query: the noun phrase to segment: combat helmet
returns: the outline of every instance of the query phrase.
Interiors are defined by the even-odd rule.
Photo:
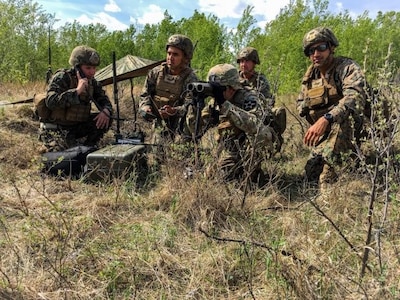
[[[94,66],[98,66],[100,63],[100,57],[97,51],[94,49],[90,47],[82,45],[83,46],[78,46],[73,49],[70,56],[69,63],[71,66],[82,65],[82,64]]]
[[[169,46],[177,47],[179,49],[183,51],[186,56],[189,60],[192,59],[193,53],[193,44],[191,40],[186,36],[181,34],[175,34],[171,36],[168,39],[166,46],[166,50],[167,50]]]
[[[211,84],[217,84],[221,86],[230,86],[234,88],[235,89],[240,89],[241,85],[239,81],[239,75],[237,70],[233,65],[229,64],[218,64],[210,69],[207,76],[208,80]]]
[[[325,27],[318,27],[313,29],[306,34],[305,35],[303,39],[303,50],[305,55],[308,56],[308,51],[310,46],[316,43],[322,42],[326,42],[330,43],[331,46],[335,46],[335,47],[339,46],[339,42],[334,34],[329,28]]]
[[[238,63],[243,59],[252,61],[256,64],[260,64],[260,62],[257,50],[255,48],[251,47],[246,47],[242,49],[237,56],[237,63]]]

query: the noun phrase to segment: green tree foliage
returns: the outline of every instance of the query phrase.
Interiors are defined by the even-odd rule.
[[[117,58],[123,57],[129,54],[134,55],[139,51],[141,45],[135,45],[134,38],[137,31],[135,27],[131,25],[127,30],[123,31],[114,31],[110,34],[106,36],[101,45],[97,48],[99,52],[103,53],[102,58],[102,62],[106,65],[112,63],[112,55],[104,55],[111,49],[115,49]]]
[[[326,2],[314,1],[312,5],[308,1],[304,2],[300,0],[295,1],[297,2],[292,2],[282,10],[275,20],[271,21],[266,25],[264,33],[260,34],[254,42],[254,46],[260,50],[261,70],[268,76],[275,94],[279,86],[279,93],[286,93],[295,91],[300,85],[303,74],[309,63],[303,52],[302,45],[303,36],[308,31],[317,26],[324,25],[331,25],[331,15],[325,11],[327,6]]]
[[[165,58],[165,47],[168,37],[173,34],[178,33],[177,24],[168,13],[167,10],[164,14],[164,18],[159,24],[153,25],[145,25],[143,29],[137,34],[135,38],[135,42],[138,47],[138,51],[135,55],[155,60],[160,60]]]
[[[235,33],[232,29],[230,36],[231,36],[231,44],[235,54],[239,52],[243,48],[247,46],[252,46],[252,43],[259,37],[261,29],[255,26],[258,21],[252,16],[252,12],[254,8],[248,5],[243,12],[242,17],[238,24]]]
[[[391,47],[390,59],[393,63],[393,68],[397,69],[400,63],[400,12],[379,13],[375,19],[371,19],[367,12],[354,18],[347,11],[334,15],[328,10],[329,0],[294,0],[281,10],[277,17],[262,28],[257,26],[257,22],[253,15],[253,7],[247,6],[236,28],[229,29],[222,25],[219,19],[211,14],[207,16],[197,11],[189,18],[185,18],[175,21],[167,11],[164,12],[164,18],[160,23],[141,27],[132,25],[124,31],[109,31],[104,25],[98,24],[82,25],[75,21],[58,28],[52,28],[56,21],[54,16],[43,11],[42,7],[30,0],[0,0],[0,76],[0,81],[9,81],[24,82],[44,79],[49,65],[49,51],[51,55],[51,67],[55,69],[68,67],[68,60],[71,50],[79,44],[84,44],[97,48],[102,58],[101,67],[111,63],[111,55],[114,50],[118,58],[131,54],[155,60],[165,59],[165,44],[170,35],[180,33],[188,35],[196,45],[192,66],[197,72],[200,78],[205,79],[208,70],[215,64],[226,62],[235,64],[235,56],[241,47],[250,46],[257,48],[261,62],[259,70],[266,74],[272,84],[275,94],[297,93],[304,72],[310,62],[304,55],[302,49],[302,40],[305,33],[317,26],[329,26],[335,33],[340,43],[336,54],[352,57],[366,68],[367,75],[373,74],[374,70],[386,60],[389,46]]]
[[[212,66],[219,63],[228,62],[230,58],[229,53],[225,49],[230,46],[227,41],[227,36],[225,27],[219,24],[219,19],[211,15],[207,17],[202,13],[195,11],[193,16],[188,19],[181,19],[179,32],[185,34],[192,39],[195,46],[194,57],[193,55],[192,65],[196,70],[199,77],[200,78],[205,80],[209,69]]]
[[[36,78],[34,73],[40,66],[40,61],[42,58],[42,51],[46,49],[42,47],[42,43],[46,40],[47,32],[47,25],[50,15],[43,12],[37,4],[27,0],[9,0],[0,2],[0,81],[10,81],[25,82]]]

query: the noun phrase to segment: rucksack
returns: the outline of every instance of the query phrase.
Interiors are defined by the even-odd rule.
[[[35,115],[39,117],[39,120],[46,120],[50,118],[51,114],[52,111],[46,106],[46,102],[47,92],[42,92],[34,95],[33,100],[34,109]]]
[[[44,121],[49,119],[51,115],[52,111],[47,107],[46,102],[47,92],[39,92],[41,93],[36,93],[33,98],[33,103],[34,107],[33,109],[35,114],[39,119],[40,121]],[[69,76],[70,78],[70,88],[74,88],[74,86],[72,78],[70,73],[65,69],[59,69],[54,73],[52,78],[58,73],[62,71],[62,72],[66,72]],[[50,81],[49,81],[50,83],[52,79]]]

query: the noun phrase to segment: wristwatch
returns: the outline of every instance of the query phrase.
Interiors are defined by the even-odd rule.
[[[323,117],[327,120],[328,120],[329,124],[332,124],[334,120],[333,119],[333,115],[330,113],[325,113]]]

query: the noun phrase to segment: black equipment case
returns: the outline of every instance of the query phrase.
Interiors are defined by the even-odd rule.
[[[89,153],[93,152],[98,148],[86,146],[76,146],[62,151],[53,152],[49,152],[42,154],[42,172],[53,175],[60,176],[64,176],[79,177],[83,173],[86,162],[86,158]]]

